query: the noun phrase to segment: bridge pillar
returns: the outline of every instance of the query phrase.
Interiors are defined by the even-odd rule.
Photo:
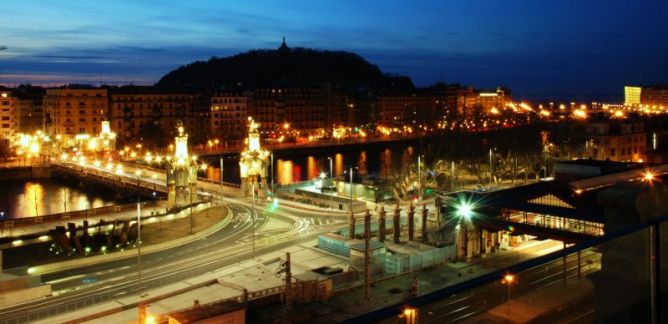
[[[422,224],[421,228],[422,232],[422,241],[424,242],[428,242],[427,226],[428,214],[428,210],[425,204],[423,204],[422,215]]]
[[[383,206],[381,206],[381,208],[379,212],[378,229],[378,241],[380,242],[384,242],[385,238],[386,224],[386,211],[385,211]]]
[[[400,218],[400,209],[398,204],[395,210],[394,209],[393,222],[393,242],[395,243],[399,243],[400,241],[400,233],[401,229]]]

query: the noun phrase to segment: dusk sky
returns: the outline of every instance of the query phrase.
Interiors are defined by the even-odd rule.
[[[478,88],[509,86],[517,98],[540,99],[549,97],[585,99],[622,99],[623,85],[668,83],[668,2],[663,0],[475,1],[290,1],[3,1],[0,23],[0,44],[9,48],[0,52],[0,83],[10,86],[26,82],[49,85],[66,83],[151,84],[172,69],[195,60],[205,60],[212,56],[223,57],[252,49],[277,48],[284,35],[289,46],[357,52],[386,72],[409,75],[419,87],[440,81],[470,84]]]

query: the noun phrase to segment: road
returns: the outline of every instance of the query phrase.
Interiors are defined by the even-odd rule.
[[[4,308],[0,310],[0,323],[24,323],[91,306],[106,301],[127,296],[206,273],[254,256],[252,238],[254,227],[257,235],[255,254],[267,253],[292,245],[314,239],[317,235],[335,230],[342,227],[342,221],[330,218],[324,219],[303,211],[284,212],[280,207],[274,211],[265,211],[263,204],[256,204],[256,217],[254,226],[250,199],[225,197],[221,205],[229,208],[235,220],[213,234],[180,246],[142,256],[141,288],[138,279],[136,258],[125,259],[44,275],[42,281],[51,284],[54,292],[53,296],[40,300]],[[261,230],[273,218],[290,224],[292,229],[283,233],[270,235],[263,234]],[[214,201],[220,202],[219,185],[204,183],[200,187],[201,193],[211,194]],[[160,181],[159,175],[156,179],[148,178],[149,181]],[[129,176],[136,177],[133,171]]]

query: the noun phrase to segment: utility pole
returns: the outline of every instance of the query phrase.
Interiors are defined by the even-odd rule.
[[[350,171],[350,207],[349,228],[349,239],[353,239],[355,235],[355,218],[353,210],[353,169],[351,166]]]
[[[252,239],[253,255],[255,255],[255,180],[254,178],[251,186],[252,192],[252,208],[251,212],[252,234]]]
[[[332,157],[328,157],[329,162],[330,180],[329,182],[330,186],[334,184],[333,179],[333,161]],[[329,191],[330,199],[330,213],[333,206],[333,193],[331,190],[331,186]]]
[[[369,210],[367,209],[364,219],[365,235],[364,237],[365,241],[365,268],[364,275],[365,273],[364,284],[365,285],[364,296],[365,300],[370,300],[370,296],[371,292],[370,290],[371,286],[371,250],[370,243],[371,231],[371,227],[370,223],[371,221],[371,215]]]
[[[189,233],[192,234],[193,234],[193,186],[191,185],[189,189],[190,207],[190,228]]]
[[[272,152],[270,155],[270,167],[271,185],[271,191],[272,197],[274,194],[274,177],[273,173],[274,165],[274,156]]]
[[[225,187],[225,183],[223,180],[223,157],[221,154],[220,159],[220,199],[222,202],[223,198],[223,190]]]
[[[490,175],[490,179],[489,183],[490,187],[491,187],[493,179],[493,170],[492,157],[493,151],[492,153],[492,148],[490,148],[489,153],[489,157]]]
[[[422,199],[422,190],[421,173],[421,157],[422,156],[418,155],[418,201],[421,201]]]
[[[141,238],[141,203],[138,199],[137,208],[137,265],[138,287],[138,293],[141,297],[141,287],[142,283],[141,270],[142,270],[141,263],[141,247],[142,243]]]

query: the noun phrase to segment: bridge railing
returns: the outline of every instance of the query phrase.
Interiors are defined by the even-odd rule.
[[[131,210],[136,210],[136,203],[128,203],[130,204],[114,205],[99,207],[84,210],[80,210],[37,216],[28,216],[9,219],[4,219],[0,220],[0,227],[7,229],[24,226],[27,226],[51,222],[64,221],[87,218],[92,218],[98,215],[112,213],[124,212]]]
[[[76,176],[92,176],[105,181],[110,182],[116,185],[120,184],[126,187],[136,188],[144,190],[167,192],[167,185],[159,184],[145,180],[126,176],[123,174],[116,174],[111,172],[103,171],[74,164],[67,164],[59,163],[52,165],[57,169],[70,173],[72,173]]]

